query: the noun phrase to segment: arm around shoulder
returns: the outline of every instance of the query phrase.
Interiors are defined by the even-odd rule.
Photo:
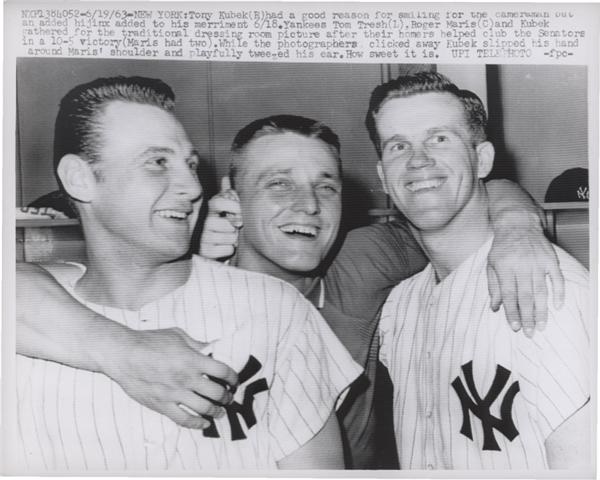
[[[106,338],[107,334],[118,335],[124,333],[127,328],[98,315],[78,302],[43,268],[35,264],[17,263],[16,276],[16,310],[17,314],[16,331],[17,353],[28,356],[58,362],[78,368],[95,371],[101,370],[95,354],[99,348],[99,339]],[[58,269],[76,268],[61,264]]]
[[[202,417],[188,414],[178,406],[182,403],[195,412],[211,416],[222,413],[218,405],[228,403],[232,395],[222,386],[205,378],[205,374],[220,378],[232,385],[237,384],[237,375],[228,367],[202,353],[203,344],[194,340],[178,328],[158,330],[136,331],[96,313],[74,299],[47,271],[33,264],[17,264],[17,354],[56,362],[75,368],[102,373],[116,381],[134,400],[170,418],[178,424],[192,428],[205,428],[208,424]]]
[[[328,290],[344,312],[356,317],[361,317],[372,320],[392,288],[402,281],[423,269],[427,262],[423,253],[406,224],[395,222],[384,224],[377,224],[355,229],[348,233],[340,250],[325,277]]]

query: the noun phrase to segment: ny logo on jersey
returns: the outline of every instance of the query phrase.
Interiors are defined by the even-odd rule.
[[[248,429],[252,428],[257,422],[253,409],[254,396],[259,393],[268,390],[268,385],[265,378],[260,378],[245,386],[244,396],[242,405],[235,401],[225,407],[227,416],[231,431],[231,436],[232,440],[242,440],[247,438],[241,425],[239,415],[243,419]],[[256,374],[262,366],[260,362],[255,357],[251,355],[243,369],[239,372],[238,377],[240,385],[242,385]],[[203,431],[204,437],[217,438],[221,438],[213,419],[209,417],[210,426]]]
[[[482,400],[475,386],[472,361],[461,366],[470,395],[466,391],[461,379],[457,376],[451,384],[457,394],[462,406],[463,420],[460,433],[473,441],[469,411],[470,411],[481,420],[484,438],[483,450],[500,450],[493,431],[495,429],[504,435],[511,442],[519,433],[514,424],[512,417],[512,406],[515,396],[519,391],[519,385],[518,381],[513,382],[506,392],[500,407],[500,419],[490,414],[490,406],[496,401],[509,379],[511,372],[500,365],[497,365],[495,376],[491,387]]]

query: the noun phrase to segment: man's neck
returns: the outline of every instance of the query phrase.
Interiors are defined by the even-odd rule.
[[[285,270],[273,264],[267,260],[263,261],[259,260],[253,255],[245,254],[243,246],[239,246],[241,247],[231,259],[230,264],[239,268],[266,274],[277,278],[291,284],[304,295],[308,293],[314,281],[314,277],[308,275],[303,273],[291,272]]]
[[[135,311],[140,309],[144,305],[160,298],[176,289],[187,281],[191,272],[192,264],[191,260],[178,260],[169,262],[141,255],[129,255],[87,247],[87,253],[86,272],[78,282],[76,288],[77,293],[86,300],[97,304]]]
[[[476,197],[448,224],[441,229],[429,231],[419,230],[411,226],[413,233],[433,267],[438,281],[442,280],[458,267],[487,241],[494,232],[488,215],[487,196],[484,190],[481,196]]]

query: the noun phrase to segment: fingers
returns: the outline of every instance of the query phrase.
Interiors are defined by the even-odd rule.
[[[226,175],[221,178],[221,190],[219,191],[224,192],[230,190],[231,190],[231,184],[230,177],[227,175]]]
[[[547,273],[549,277],[552,284],[553,300],[554,308],[558,310],[561,309],[564,303],[565,291],[564,278],[559,265],[557,258],[555,263],[548,266]]]
[[[224,234],[228,233],[237,235],[237,229],[232,225],[228,219],[220,216],[210,216],[206,218],[204,226],[204,236],[211,240],[220,240],[221,237],[214,236],[216,234]]]
[[[193,415],[191,411],[184,406],[180,406],[174,403],[168,403],[160,413],[164,414],[177,424],[187,428],[200,429],[204,429],[211,425],[209,421],[197,415]]]
[[[533,292],[534,291],[532,281],[528,279],[524,282],[519,282],[518,278],[516,291],[517,299],[517,308],[519,315],[521,326],[525,335],[532,338],[534,331],[536,319],[535,314],[535,304]]]
[[[238,230],[231,224],[230,219],[212,216],[208,216],[205,222],[200,242],[200,254],[206,258],[217,259],[232,256],[235,252],[238,240]]]
[[[234,253],[236,248],[232,245],[213,245],[201,244],[200,255],[206,258],[211,259],[221,259],[227,257],[231,257]]]
[[[516,332],[520,330],[522,325],[518,307],[516,290],[514,285],[510,288],[506,284],[501,285],[496,271],[489,263],[487,267],[488,288],[490,295],[490,307],[495,313],[503,303],[505,312],[506,318],[512,330]]]
[[[212,402],[195,393],[186,391],[184,394],[179,396],[178,403],[188,409],[187,412],[196,414],[202,416],[214,418],[221,418],[225,413],[225,408],[222,406]]]
[[[236,228],[241,228],[243,224],[241,213],[241,207],[239,198],[235,190],[231,189],[229,177],[223,177],[221,181],[221,192],[209,200],[209,218],[212,216],[224,217]]]
[[[209,344],[195,340],[184,331],[178,327],[174,327],[169,329],[164,329],[163,332],[168,332],[176,337],[185,343],[179,345],[180,350],[185,349],[186,345],[191,351],[192,358],[187,358],[186,362],[190,365],[198,372],[197,376],[202,382],[205,375],[214,377],[223,381],[228,385],[235,388],[239,382],[235,371],[225,364],[207,355],[206,348]],[[195,375],[192,370],[191,377],[196,381]],[[208,397],[204,392],[198,392]],[[194,388],[198,385],[192,385]]]
[[[487,268],[488,289],[490,297],[491,303],[490,307],[495,313],[499,309],[502,302],[500,287],[496,273],[493,267],[488,263]]]
[[[226,198],[220,195],[217,195],[209,200],[209,215],[220,215],[224,212],[233,215],[237,216],[241,216],[241,207],[237,199],[230,198]]]
[[[534,283],[533,287],[534,303],[535,312],[534,313],[535,328],[541,332],[545,329],[547,322],[548,310],[547,306],[548,296],[548,289],[545,281],[545,277],[535,276],[533,278]]]
[[[510,326],[513,331],[518,331],[521,327],[521,318],[518,305],[516,289],[516,284],[513,279],[510,284],[499,284],[502,292],[502,303],[504,306],[505,314]]]
[[[228,366],[210,357],[205,356],[200,367],[202,373],[211,377],[221,380],[231,387],[235,388],[238,384],[238,377],[236,372]]]
[[[209,213],[205,225],[205,230],[207,227],[207,222],[212,219],[226,219],[231,225],[237,229],[241,228],[243,224],[241,212],[241,207],[236,192],[230,191],[231,195],[227,198],[220,194],[212,198],[209,202]]]
[[[225,386],[219,379],[218,383],[206,375],[202,375],[195,383],[193,390],[193,392],[218,406],[223,406],[228,405],[233,401],[234,395],[234,387]],[[212,415],[211,413],[206,413]]]
[[[205,351],[208,344],[197,341],[186,335],[185,339],[189,346],[199,354],[199,358],[197,363],[199,372],[202,376],[202,381],[204,381],[204,376],[210,376],[221,380],[231,387],[236,387],[238,383],[237,373],[227,365],[214,359],[206,354]],[[225,404],[231,401],[223,401],[219,395],[223,395],[220,393],[216,394],[208,390],[197,392],[202,395]],[[220,389],[225,391],[224,387],[213,381],[206,380]]]
[[[230,226],[235,230],[232,232],[228,232],[220,231],[222,232],[211,231],[207,231],[205,238],[202,240],[206,243],[211,243],[215,245],[225,245],[234,246],[237,242],[238,238],[238,234],[234,227]],[[226,223],[230,223],[227,220],[223,219]]]

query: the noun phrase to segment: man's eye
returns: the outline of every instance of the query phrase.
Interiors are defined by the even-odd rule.
[[[167,164],[167,159],[163,157],[156,157],[158,158],[153,158],[148,160],[146,163],[152,167],[161,168],[166,166]]]
[[[276,179],[269,181],[267,184],[267,188],[275,189],[279,189],[280,190],[288,188],[291,186],[291,182],[287,180],[283,179]]]
[[[435,135],[431,140],[432,143],[435,144],[440,144],[448,142],[449,140],[448,136],[444,135]]]
[[[406,150],[406,145],[403,143],[394,143],[390,145],[389,150],[392,152],[401,152],[405,150]]]
[[[339,188],[335,185],[331,184],[323,184],[318,186],[319,190],[324,191],[324,192],[334,194],[332,193],[337,193],[339,192]]]

